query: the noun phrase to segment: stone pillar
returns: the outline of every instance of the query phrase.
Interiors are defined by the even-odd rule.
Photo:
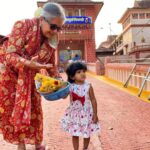
[[[100,61],[98,59],[96,62],[96,74],[99,75],[104,75],[105,73],[105,69],[104,64],[100,63]]]
[[[98,59],[96,62],[96,75],[100,75],[100,63]]]
[[[105,66],[107,63],[111,63],[111,58],[110,57],[106,57],[104,63]]]
[[[107,64],[110,63],[111,63],[111,58],[110,57],[106,57],[104,63],[105,71],[104,75],[105,73],[105,76],[108,76]]]
[[[93,40],[86,40],[85,43],[85,51],[84,49],[85,53],[85,61],[89,63],[95,63],[96,61],[96,55],[95,48],[95,44]]]

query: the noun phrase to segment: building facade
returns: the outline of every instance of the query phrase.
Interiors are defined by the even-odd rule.
[[[59,37],[58,54],[57,53],[58,58],[58,62],[61,63],[65,62],[71,59],[74,55],[78,55],[81,59],[88,63],[92,63],[96,61],[95,48],[95,36],[94,25],[96,18],[100,11],[104,3],[100,2],[94,2],[90,0],[81,0],[83,1],[75,0],[50,0],[47,2],[57,2],[63,6],[65,8],[67,19],[63,27],[63,30],[59,33]],[[42,7],[45,2],[38,2],[38,7]]]
[[[133,8],[128,8],[118,22],[121,23],[123,28],[123,32],[112,42],[111,46],[114,50],[115,48],[115,55],[125,55],[129,54],[131,55],[133,54],[137,56],[135,57],[139,57],[139,55],[141,55],[140,57],[146,57],[149,53],[150,55],[150,2],[149,0],[145,0],[139,1],[135,1],[134,6]]]
[[[108,35],[107,40],[101,43],[97,49],[96,50],[96,55],[97,59],[99,57],[104,57],[113,55],[114,50],[111,46],[112,41],[114,41],[114,39],[118,36],[116,35]]]

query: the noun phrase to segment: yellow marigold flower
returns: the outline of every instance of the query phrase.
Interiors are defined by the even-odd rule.
[[[49,77],[41,74],[37,73],[34,79],[36,80],[34,81],[37,81],[41,83],[40,85],[41,85],[39,89],[40,92],[48,92],[48,93],[56,91],[60,89],[62,85],[62,81]]]

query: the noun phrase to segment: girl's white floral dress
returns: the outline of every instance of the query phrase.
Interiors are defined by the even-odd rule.
[[[89,138],[91,134],[98,132],[100,128],[99,123],[93,123],[92,119],[93,115],[93,109],[92,104],[90,99],[89,94],[90,83],[85,82],[85,83],[81,85],[75,84],[76,83],[71,84],[70,89],[71,101],[70,106],[66,109],[65,114],[61,121],[61,124],[62,128],[73,136],[81,136],[85,138]]]

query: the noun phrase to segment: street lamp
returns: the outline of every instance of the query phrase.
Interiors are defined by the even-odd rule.
[[[112,32],[111,27],[111,23],[109,23],[109,27],[110,33],[111,36],[111,30]]]
[[[113,32],[114,35],[116,35],[113,31],[111,27],[111,23],[107,24],[110,26],[106,27],[107,28],[109,29],[110,33],[111,36]],[[100,27],[101,30],[106,29],[104,27]]]

